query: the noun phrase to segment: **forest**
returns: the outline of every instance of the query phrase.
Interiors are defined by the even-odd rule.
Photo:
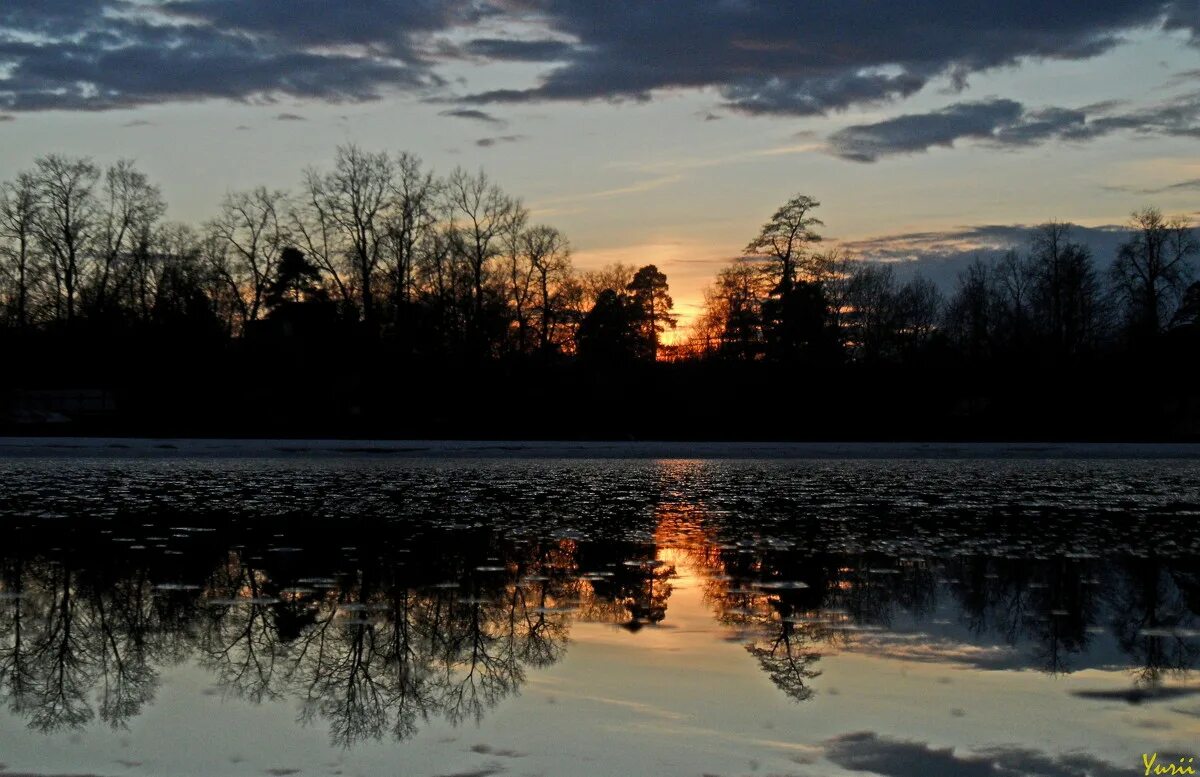
[[[203,225],[171,223],[160,189],[130,160],[103,169],[90,159],[45,155],[0,189],[0,431],[23,434],[678,439],[1190,439],[1200,437],[1200,397],[1194,368],[1200,349],[1200,285],[1193,274],[1200,247],[1190,221],[1146,206],[1134,212],[1116,256],[1095,257],[1064,222],[1047,222],[1023,250],[976,258],[945,291],[919,275],[900,281],[893,265],[865,260],[823,243],[818,199],[798,194],[780,207],[708,287],[703,313],[686,328],[678,323],[666,275],[654,265],[576,269],[567,236],[551,225],[534,223],[524,205],[481,171],[436,175],[412,154],[367,151],[352,145],[338,148],[331,164],[305,170],[299,189],[230,191]]]

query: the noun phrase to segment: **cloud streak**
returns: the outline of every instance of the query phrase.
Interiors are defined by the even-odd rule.
[[[841,158],[861,162],[874,162],[886,157],[926,152],[934,147],[953,147],[960,141],[978,141],[994,147],[1013,148],[1032,146],[1052,141],[1086,141],[1123,131],[1152,135],[1200,138],[1200,91],[1166,103],[1146,107],[1130,108],[1117,104],[1105,104],[1078,109],[1055,107],[1030,109],[1015,100],[1003,99],[956,103],[935,111],[903,115],[875,123],[848,126],[829,137],[829,152]]]
[[[498,118],[491,114],[481,110],[465,108],[459,108],[441,111],[439,115],[476,121],[498,126],[506,126],[507,122]]]
[[[483,148],[487,148],[502,144],[519,142],[525,139],[524,135],[504,135],[506,136],[487,137],[481,138],[475,141],[475,145]]]

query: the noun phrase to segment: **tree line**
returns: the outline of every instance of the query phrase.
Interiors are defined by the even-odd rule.
[[[839,249],[820,251],[816,199],[801,195],[787,202],[770,219],[740,257],[721,271],[705,296],[705,308],[692,339],[692,352],[703,358],[798,360],[825,362],[896,363],[935,351],[975,363],[990,360],[1076,360],[1104,352],[1146,348],[1162,337],[1200,323],[1200,283],[1195,282],[1194,262],[1200,253],[1200,242],[1186,217],[1167,217],[1151,206],[1131,214],[1128,236],[1106,272],[1101,271],[1089,247],[1073,239],[1069,223],[1049,222],[1036,228],[1027,251],[1012,250],[992,259],[977,257],[960,275],[948,298],[932,281],[919,276],[900,283],[892,265],[858,260]]]
[[[1146,367],[1191,374],[1197,353],[1200,290],[1193,273],[1200,246],[1189,222],[1148,207],[1133,214],[1127,238],[1115,257],[1096,257],[1059,221],[1040,226],[1027,249],[973,262],[948,294],[920,275],[901,282],[892,265],[859,259],[822,242],[818,200],[799,194],[782,205],[706,290],[703,311],[685,332],[666,338],[678,324],[667,276],[653,264],[578,270],[566,235],[551,225],[534,223],[527,208],[481,171],[436,175],[411,153],[372,152],[351,145],[338,148],[331,165],[307,169],[294,192],[259,188],[229,192],[200,226],[170,222],[161,190],[130,160],[102,168],[89,159],[48,155],[0,186],[0,352],[9,368],[0,375],[10,428],[31,391],[92,386],[113,392],[120,417],[105,428],[114,432],[467,436],[795,437],[984,436],[1019,433],[1013,419],[1050,435],[1105,435],[1088,422],[1128,386],[1082,405],[1065,397],[1089,383]],[[1100,424],[1119,437],[1200,435],[1200,403],[1182,381],[1170,397],[1156,396],[1143,415]],[[729,398],[774,395],[766,422],[729,407]],[[854,422],[798,410],[804,403],[852,406]],[[1015,378],[1058,388],[1041,394],[1002,383]],[[1060,407],[1069,406],[1076,419],[1065,425]],[[897,425],[897,405],[913,422]],[[870,392],[888,384],[890,397]]]
[[[89,327],[186,329],[232,340],[272,333],[304,334],[313,328],[349,326],[356,336],[386,341],[398,352],[493,358],[516,354],[550,356],[595,350],[598,355],[654,359],[662,326],[673,324],[665,276],[651,265],[639,269],[621,264],[583,273],[572,268],[568,238],[552,226],[532,223],[527,209],[484,174],[457,169],[440,179],[411,154],[373,153],[352,145],[339,148],[330,169],[309,168],[295,193],[261,187],[226,194],[212,218],[198,227],[166,221],[162,192],[128,159],[103,170],[89,159],[48,155],[0,187],[0,325],[9,332],[66,331],[85,322]]]

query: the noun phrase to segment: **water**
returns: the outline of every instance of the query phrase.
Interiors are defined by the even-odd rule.
[[[962,774],[1124,775],[1143,772],[1142,753],[1158,753],[1159,764],[1194,756],[1200,725],[1200,686],[1191,672],[1200,658],[1200,462],[1189,458],[1119,458],[1122,449],[993,450],[926,449],[924,458],[885,458],[894,448],[801,449],[802,458],[649,459],[618,448],[618,458],[586,458],[586,445],[554,458],[513,458],[507,447],[418,451],[407,445],[364,454],[362,446],[234,446],[220,451],[93,444],[84,450],[25,443],[0,463],[0,774],[322,775],[661,774],[693,775]],[[1185,450],[1145,449],[1139,456],[1176,456]]]

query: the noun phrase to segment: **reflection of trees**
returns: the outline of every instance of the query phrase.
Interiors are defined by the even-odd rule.
[[[1195,595],[1195,581],[1191,576],[1154,557],[1130,560],[1124,565],[1126,573],[1119,576],[1110,589],[1113,630],[1121,649],[1135,664],[1134,673],[1139,685],[1151,686],[1160,682],[1164,674],[1177,673],[1190,669],[1200,657],[1200,644],[1197,640],[1197,618],[1188,605],[1188,594]]]
[[[419,723],[437,714],[455,723],[481,718],[485,711],[519,688],[527,666],[544,666],[560,659],[566,640],[568,612],[559,608],[562,555],[554,550],[536,549],[519,563],[464,572],[451,589],[397,576],[383,579],[365,572],[329,591],[277,591],[262,571],[243,568],[235,557],[224,569],[230,577],[215,589],[244,593],[210,611],[202,643],[205,660],[224,688],[257,701],[291,696],[301,700],[301,721],[328,720],[333,741],[345,745],[390,734],[400,739],[413,735]],[[280,639],[279,621],[297,622],[297,610],[306,611],[306,628],[292,641]]]
[[[0,559],[0,700],[37,729],[53,731],[97,721],[120,727],[151,703],[163,666],[195,659],[226,694],[256,702],[297,702],[301,722],[328,726],[332,740],[345,746],[366,739],[411,737],[425,721],[438,716],[454,723],[480,719],[488,709],[520,690],[529,669],[551,665],[563,656],[572,619],[606,622],[636,630],[665,620],[676,574],[695,575],[718,622],[737,632],[749,653],[780,690],[797,701],[811,698],[822,652],[869,643],[859,633],[924,628],[950,605],[972,639],[1031,644],[1026,660],[1049,672],[1067,672],[1094,643],[1098,624],[1104,624],[1145,685],[1194,665],[1200,654],[1193,604],[1200,602],[1200,581],[1179,562],[1144,557],[1107,566],[1088,558],[1021,559],[977,555],[900,557],[848,549],[833,553],[829,537],[751,534],[742,527],[709,527],[682,508],[665,509],[654,539],[508,540],[475,529],[427,537],[401,557],[382,536],[377,549],[349,562],[324,548],[319,532],[283,557],[249,529],[241,544],[214,532],[180,567],[131,552],[80,557],[67,550],[35,553],[14,545]]]
[[[86,699],[92,684],[91,668],[87,662],[88,655],[85,623],[77,622],[77,599],[73,588],[71,571],[55,565],[33,567],[21,588],[27,598],[30,629],[22,640],[25,656],[15,655],[15,662],[27,662],[27,693],[13,699],[13,708],[28,713],[31,727],[48,731],[81,725],[91,719],[94,714]]]
[[[95,692],[100,720],[120,728],[152,698],[158,681],[151,659],[155,646],[151,641],[153,613],[149,582],[142,576],[130,576],[114,582],[91,578],[65,564],[15,559],[6,562],[3,578],[3,596],[0,600],[0,692],[13,712],[27,717],[33,729],[52,731],[84,725],[98,714],[90,699]]]
[[[529,548],[519,557],[488,568],[469,558],[456,566],[452,588],[429,584],[446,570],[418,570],[410,576],[372,566],[319,587],[285,586],[249,551],[230,552],[202,586],[157,585],[146,567],[94,562],[94,570],[78,571],[64,560],[7,558],[0,569],[0,696],[12,711],[27,718],[31,727],[47,731],[81,726],[97,718],[121,726],[151,701],[158,682],[158,667],[192,655],[211,672],[222,691],[256,702],[297,698],[302,722],[327,719],[333,741],[346,745],[387,734],[402,738],[412,735],[420,723],[437,714],[455,722],[481,718],[485,711],[518,689],[528,668],[550,665],[564,654],[570,611],[561,604],[578,598],[579,580],[573,573],[573,552],[555,543]]]
[[[1094,577],[1098,572],[1089,560],[1060,558],[1034,564],[1022,560],[972,557],[948,567],[948,574],[957,574],[958,585],[954,588],[969,627],[974,634],[996,633],[1012,645],[1025,638],[1034,643],[1034,657],[1039,667],[1053,674],[1071,671],[1070,657],[1086,651],[1091,643],[1088,627],[1096,621],[1099,605]]]
[[[755,640],[746,645],[747,651],[754,656],[775,685],[787,695],[797,701],[803,701],[813,696],[813,690],[807,683],[821,674],[813,666],[822,656],[814,648],[817,643],[813,633],[814,623],[799,624],[793,619],[791,607],[778,600],[771,600],[771,607],[780,615],[773,635]]]
[[[218,685],[227,692],[256,703],[280,697],[282,690],[279,686],[286,646],[272,613],[279,600],[268,594],[266,573],[245,565],[237,554],[231,554],[227,562],[216,570],[207,590],[208,605],[201,616],[197,652],[201,664],[215,672]]]

